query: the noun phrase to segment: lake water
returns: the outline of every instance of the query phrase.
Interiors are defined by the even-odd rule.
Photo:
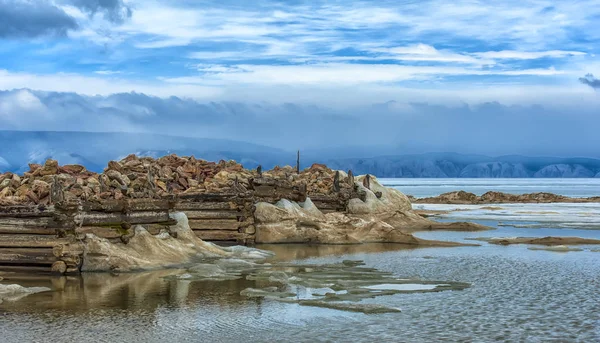
[[[395,188],[408,195],[412,195],[418,198],[436,196],[443,193],[462,190],[480,195],[488,191],[496,191],[514,194],[521,194],[537,192],[547,192],[572,197],[588,197],[600,195],[600,178],[591,179],[587,178],[583,179],[579,178],[573,179],[534,179],[530,178],[526,179],[431,179],[385,178],[379,180],[383,185]]]
[[[367,267],[377,268],[399,278],[465,282],[471,285],[468,289],[430,293],[395,294],[360,301],[402,309],[401,313],[367,314],[298,305],[273,300],[243,297],[240,292],[249,287],[261,287],[260,281],[244,279],[223,281],[193,281],[169,278],[187,271],[175,270],[120,275],[90,274],[79,277],[31,278],[18,282],[26,286],[48,286],[54,291],[34,294],[17,301],[6,301],[0,305],[0,342],[132,342],[276,342],[280,341],[313,342],[600,342],[600,253],[597,246],[582,246],[583,251],[563,253],[528,249],[526,245],[499,246],[477,241],[479,247],[437,248],[413,248],[392,244],[345,245],[338,246],[276,245],[259,246],[277,253],[276,261],[320,265],[350,260],[363,260]],[[468,219],[496,227],[495,231],[480,232],[424,232],[416,234],[421,238],[450,240],[474,243],[466,238],[561,235],[600,239],[600,231],[595,228],[600,210],[596,204],[541,204],[498,205],[496,209],[468,208],[457,208],[446,205],[422,204],[449,211],[437,220],[444,221]],[[584,194],[583,190],[562,188],[565,194]],[[427,184],[429,194],[446,192]],[[553,216],[549,222],[545,216]]]

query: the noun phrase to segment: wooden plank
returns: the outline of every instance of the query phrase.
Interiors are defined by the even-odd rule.
[[[44,235],[0,235],[0,248],[24,248],[53,247],[60,244],[64,244],[69,242],[69,239],[63,238],[58,238],[54,236]]]
[[[10,225],[0,225],[0,234],[28,234],[51,235],[56,235],[57,233],[55,228],[37,227],[16,226]]]
[[[238,217],[244,215],[240,212],[236,211],[183,211],[189,219],[237,219]]]
[[[184,210],[182,211],[189,210],[233,210],[237,209],[237,205],[233,202],[226,201],[224,202],[177,202],[174,206],[174,210]]]
[[[240,222],[236,220],[230,219],[193,219],[188,221],[191,229],[195,230],[233,230],[237,231],[239,227]]]
[[[27,218],[6,217],[2,217],[0,220],[0,225],[9,226],[17,226],[40,227],[45,227],[52,226],[56,224],[52,217]]]
[[[246,236],[245,234],[233,231],[225,230],[195,230],[194,232],[196,236],[203,240],[210,241],[236,241],[244,239]]]
[[[49,265],[19,266],[21,265],[4,265],[0,264],[0,276],[7,280],[12,279],[12,277],[19,279],[19,275],[12,275],[12,273],[23,273],[27,274],[36,273],[45,273],[43,274],[51,273],[51,266]],[[1,273],[5,272],[9,274]]]
[[[75,233],[84,235],[87,234],[93,234],[101,238],[118,238],[125,234],[124,232],[119,230],[115,228],[90,226],[86,226],[82,227],[78,227],[75,229]]]
[[[133,211],[161,211],[168,210],[171,206],[168,200],[143,199],[128,199],[127,202],[128,210]]]
[[[225,202],[239,198],[237,193],[217,193],[219,194],[213,193],[186,193],[184,194],[178,194],[177,197],[182,200],[187,200],[199,202],[203,201],[208,202],[212,201],[213,202]]]
[[[91,226],[115,224],[119,224],[123,222],[127,222],[133,224],[157,223],[170,221],[169,212],[167,211],[145,211],[141,212],[134,212],[125,214],[119,213],[88,212],[78,214],[75,218],[78,223],[84,222],[81,225]]]
[[[20,218],[27,217],[25,218],[38,217],[52,217],[55,211],[53,206],[48,206],[30,205],[32,206],[24,205],[19,206],[4,206],[0,207],[0,217],[9,217]]]
[[[15,248],[11,249],[0,249],[0,264],[31,264],[50,265],[58,260],[52,253],[52,249],[42,249],[20,248]]]

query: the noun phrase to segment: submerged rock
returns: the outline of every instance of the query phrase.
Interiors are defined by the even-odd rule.
[[[582,251],[584,250],[580,248],[576,248],[563,245],[558,245],[558,246],[538,247],[530,247],[527,249],[532,250],[541,250],[557,252],[571,252]]]
[[[380,305],[370,304],[358,304],[343,302],[338,302],[338,303],[322,301],[314,300],[305,300],[299,302],[300,305],[305,306],[319,307],[332,309],[353,312],[359,312],[367,314],[395,313],[402,311],[399,309]]]

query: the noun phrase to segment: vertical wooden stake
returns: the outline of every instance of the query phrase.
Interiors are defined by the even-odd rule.
[[[299,174],[300,172],[300,152],[298,149],[297,154],[296,172]]]

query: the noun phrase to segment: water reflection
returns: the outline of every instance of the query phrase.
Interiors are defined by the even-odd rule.
[[[52,292],[34,294],[15,302],[7,302],[0,305],[0,309],[9,312],[16,311],[35,312],[49,309],[75,311],[84,311],[97,308],[110,308],[144,310],[153,310],[161,306],[176,307],[185,307],[213,301],[230,305],[241,305],[256,301],[240,296],[240,292],[247,288],[259,288],[265,286],[258,281],[248,280],[244,277],[236,280],[210,281],[193,281],[177,279],[173,277],[186,273],[186,269],[168,269],[166,270],[132,273],[111,274],[105,273],[85,273],[80,276],[58,276],[4,275],[3,284],[15,283],[28,287],[41,286],[51,288]],[[269,261],[273,263],[329,256],[352,256],[400,250],[414,249],[414,247],[397,244],[331,245],[298,245],[262,245],[257,248],[275,252],[277,256]]]

